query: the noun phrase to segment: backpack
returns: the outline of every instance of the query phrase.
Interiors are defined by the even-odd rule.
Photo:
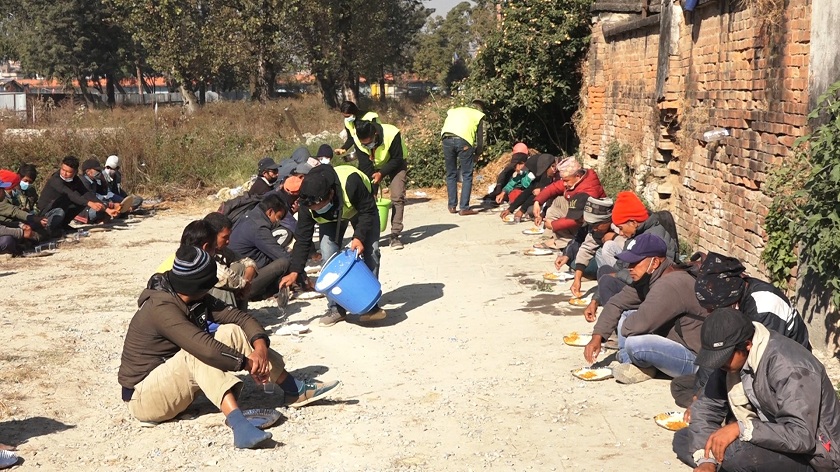
[[[264,195],[253,195],[255,196],[247,194],[228,200],[222,203],[218,210],[218,212],[228,217],[234,225],[242,216],[243,216],[258,205],[262,200]]]
[[[675,262],[680,262],[679,245],[679,240],[675,221],[670,211],[665,210],[654,212],[660,224],[665,230],[675,243],[677,247]]]

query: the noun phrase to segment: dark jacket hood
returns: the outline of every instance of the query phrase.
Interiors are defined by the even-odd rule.
[[[526,168],[537,177],[542,176],[554,162],[555,158],[553,155],[543,153],[533,156],[531,156],[526,162]]]

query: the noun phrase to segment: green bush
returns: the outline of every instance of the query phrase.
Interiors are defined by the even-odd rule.
[[[614,141],[609,144],[603,163],[598,170],[598,176],[605,191],[609,197],[615,199],[617,193],[626,190],[633,190],[633,186],[631,180],[632,171],[628,164],[631,148],[616,141]]]

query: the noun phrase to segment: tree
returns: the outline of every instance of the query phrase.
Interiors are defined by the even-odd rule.
[[[541,148],[555,147],[570,152],[576,147],[576,137],[570,125],[571,117],[577,106],[581,83],[580,63],[589,47],[589,9],[593,0],[512,0],[501,7],[501,22],[498,28],[487,33],[487,41],[471,65],[471,75],[467,82],[467,90],[470,97],[483,99],[490,107],[492,127],[500,139],[512,142],[522,140]]]
[[[470,47],[473,40],[473,35],[471,27],[471,14],[473,7],[467,2],[462,2],[449,11],[446,17],[436,16],[429,19],[424,30],[419,39],[419,44],[414,59],[414,70],[422,77],[430,79],[440,86],[448,89],[453,83],[462,80],[468,76],[468,71],[466,62],[470,54]]]

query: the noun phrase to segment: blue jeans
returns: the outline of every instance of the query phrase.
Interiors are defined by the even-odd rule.
[[[446,170],[446,180],[448,199],[448,208],[455,208],[458,201],[458,191],[457,187],[458,175],[458,168],[460,165],[460,170],[462,185],[459,210],[467,210],[469,207],[473,178],[475,148],[469,144],[466,140],[456,136],[446,136],[442,141]]]
[[[340,231],[341,241],[336,241],[336,222],[323,224],[319,224],[320,240],[320,249],[323,260],[326,261],[336,253],[343,247],[343,236],[346,231],[348,225],[348,221],[342,221]],[[372,272],[378,278],[381,256],[379,245],[380,230],[378,225],[374,225],[365,241],[362,241],[364,248],[363,256],[365,263]],[[332,301],[328,301],[328,309],[339,311],[342,315],[346,314],[346,310]]]
[[[637,310],[632,310],[623,312],[617,328],[619,350],[616,358],[622,363],[631,363],[642,368],[653,367],[671,377],[677,377],[692,374],[696,371],[697,367],[694,363],[696,355],[683,345],[670,339],[654,334],[636,335],[625,338],[621,333],[623,325],[626,318],[635,314]]]

